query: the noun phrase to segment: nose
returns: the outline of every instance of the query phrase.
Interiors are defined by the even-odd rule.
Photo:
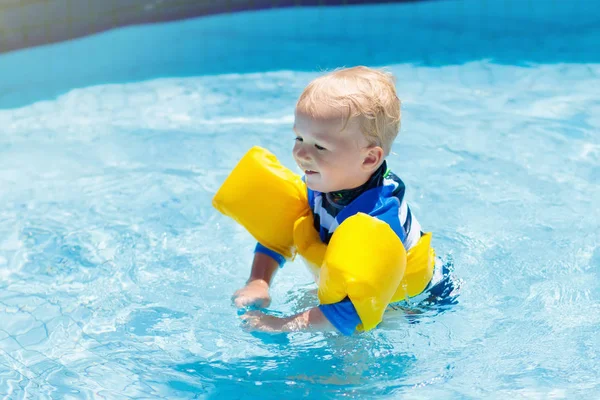
[[[297,159],[304,160],[310,160],[310,156],[309,152],[306,148],[306,146],[304,146],[300,143],[299,142],[296,146],[295,153]]]

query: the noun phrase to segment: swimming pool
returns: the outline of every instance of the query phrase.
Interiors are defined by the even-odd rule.
[[[0,133],[0,393],[7,398],[391,398],[596,398],[600,393],[600,260],[598,208],[600,165],[600,55],[593,46],[600,41],[597,3],[535,1],[525,7],[516,2],[437,2],[353,7],[274,10],[208,17],[159,25],[126,28],[70,42],[0,55],[2,83]],[[396,76],[403,105],[403,127],[388,163],[407,184],[407,196],[422,225],[433,232],[438,255],[453,263],[461,286],[457,304],[447,309],[426,308],[397,313],[374,332],[349,338],[331,334],[299,333],[274,336],[244,333],[228,297],[246,280],[254,242],[246,232],[213,210],[210,199],[231,168],[252,144],[270,148],[291,169],[293,106],[302,88],[324,68],[355,64],[387,65]],[[286,314],[312,306],[316,300],[310,275],[299,262],[293,262],[277,275],[271,308]]]

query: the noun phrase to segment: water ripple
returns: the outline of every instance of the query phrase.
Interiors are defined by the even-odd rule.
[[[388,161],[406,182],[409,202],[424,228],[432,231],[438,256],[454,267],[451,278],[455,290],[436,299],[397,306],[378,330],[348,338],[333,333],[251,334],[244,332],[229,297],[247,278],[254,242],[244,230],[214,211],[210,200],[233,165],[251,145],[269,147],[285,165],[291,166],[291,117],[297,94],[315,74],[290,72],[169,79],[77,89],[57,99],[14,110],[0,110],[0,204],[0,383],[0,395],[9,398],[388,398],[593,397],[598,393],[600,300],[597,206],[599,160],[598,66],[562,65],[503,66],[484,61],[440,68],[408,65],[393,66],[404,103],[403,130]],[[318,304],[314,283],[300,262],[291,262],[277,275],[271,309],[287,315]],[[435,302],[440,298],[452,299],[446,306]]]

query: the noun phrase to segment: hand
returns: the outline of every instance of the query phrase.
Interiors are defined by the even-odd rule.
[[[250,331],[273,332],[287,332],[308,330],[310,329],[315,330],[328,331],[335,330],[334,326],[330,323],[318,307],[305,311],[298,314],[286,317],[278,317],[266,314],[260,311],[251,311],[244,313],[241,317],[244,329]]]
[[[248,331],[273,332],[279,332],[283,331],[284,326],[288,320],[287,318],[280,318],[265,314],[259,311],[248,311],[241,316],[244,329]]]
[[[269,286],[266,281],[259,279],[253,280],[247,283],[246,286],[238,290],[233,294],[232,299],[235,306],[239,308],[253,306],[261,308],[265,308],[269,306],[271,302],[271,298],[269,294]]]

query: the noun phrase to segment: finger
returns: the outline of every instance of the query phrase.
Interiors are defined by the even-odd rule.
[[[269,298],[262,298],[259,305],[262,308],[266,308],[270,305],[271,301],[271,299]]]
[[[244,307],[245,302],[245,298],[243,297],[232,297],[232,301],[234,305],[238,308],[240,308]]]
[[[256,299],[251,297],[241,296],[243,297],[238,297],[234,302],[234,303],[238,308],[251,307],[260,307],[260,299]]]
[[[250,299],[249,297],[237,292],[231,297],[231,299],[232,303],[239,308],[243,307],[247,304]]]
[[[263,308],[268,307],[272,300],[269,297],[265,298],[259,298],[244,296],[239,296],[237,297],[232,297],[233,304],[238,308],[248,307]]]
[[[234,303],[240,299],[247,298],[247,297],[244,292],[245,292],[244,288],[243,288],[235,291],[231,297],[232,304],[233,303]]]
[[[247,321],[253,319],[258,319],[263,313],[259,312],[261,311],[256,311],[250,310],[241,315],[240,316],[241,319]]]
[[[249,312],[239,317],[241,320],[241,326],[243,330],[248,331],[252,331],[256,329],[259,324],[260,318],[252,313],[253,312]]]

